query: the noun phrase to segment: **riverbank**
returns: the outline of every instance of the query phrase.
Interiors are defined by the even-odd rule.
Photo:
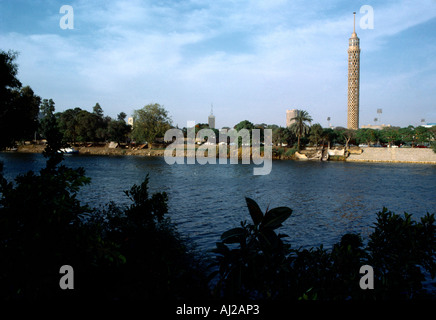
[[[364,147],[361,154],[351,154],[347,157],[346,161],[357,162],[377,162],[400,163],[411,163],[432,164],[436,164],[436,153],[432,149],[428,148],[384,148]]]
[[[350,154],[346,157],[341,155],[340,149],[333,149],[329,150],[329,160],[337,161],[364,162],[404,163],[436,164],[436,154],[432,149],[426,148],[385,148],[365,147],[361,148],[355,147],[350,150]],[[89,146],[75,147],[79,154],[90,155],[98,155],[119,156],[126,155],[149,156],[164,156],[165,147],[153,149],[145,148],[141,149],[129,148],[109,148],[109,144],[102,146]],[[301,160],[299,161],[309,160],[317,152],[313,149],[309,148],[291,156],[286,156],[286,151],[291,148],[279,148],[273,147],[273,159],[282,160]],[[32,145],[22,145],[18,147],[16,152],[29,153],[42,153],[46,145]]]

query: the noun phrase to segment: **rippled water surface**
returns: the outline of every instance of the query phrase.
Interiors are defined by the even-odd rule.
[[[254,198],[263,210],[279,206],[287,206],[293,209],[293,214],[279,231],[288,235],[293,246],[309,247],[323,245],[328,248],[339,240],[345,232],[360,232],[365,238],[370,232],[378,211],[385,207],[397,213],[408,212],[418,219],[427,212],[436,213],[436,165],[323,162],[273,161],[271,174],[263,176],[253,176],[253,165],[234,164],[218,165],[167,165],[163,158],[132,156],[117,157],[72,155],[65,157],[65,165],[72,167],[84,167],[92,182],[81,190],[80,199],[94,207],[113,201],[121,205],[128,205],[129,201],[123,192],[135,184],[141,183],[148,172],[150,176],[150,192],[165,191],[169,194],[169,214],[181,233],[193,239],[201,249],[211,249],[223,231],[239,225],[240,221],[250,219],[245,203],[245,197]],[[39,154],[0,153],[0,161],[4,161],[4,174],[9,179],[29,170],[37,171],[45,165],[45,159]]]

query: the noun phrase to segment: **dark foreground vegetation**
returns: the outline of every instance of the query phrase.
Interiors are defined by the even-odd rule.
[[[426,275],[435,276],[436,233],[434,215],[428,214],[418,222],[409,215],[399,216],[385,209],[377,214],[377,221],[366,245],[358,234],[346,234],[330,251],[322,247],[300,250],[284,240],[285,236],[275,232],[285,220],[291,217],[292,209],[285,207],[272,208],[263,213],[254,200],[246,199],[252,222],[242,222],[239,227],[231,228],[221,236],[212,255],[197,252],[188,240],[178,234],[176,227],[167,216],[167,195],[163,193],[148,194],[148,176],[142,183],[125,192],[132,202],[127,208],[110,203],[102,209],[91,208],[81,204],[77,197],[80,187],[90,182],[83,169],[72,169],[62,165],[62,155],[55,151],[59,146],[56,141],[57,131],[53,130],[49,133],[53,138],[46,149],[47,166],[38,173],[30,172],[16,177],[15,183],[6,181],[0,174],[0,299],[103,299],[107,300],[154,299],[201,299],[214,300],[239,298],[261,300],[343,300],[434,299],[436,295],[424,291],[422,285]],[[74,268],[74,290],[60,289],[60,268],[65,264]],[[371,265],[374,271],[374,289],[362,290],[359,284],[363,275],[359,273],[361,265]]]

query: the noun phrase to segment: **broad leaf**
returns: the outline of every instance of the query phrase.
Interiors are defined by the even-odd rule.
[[[276,248],[281,242],[280,238],[277,235],[272,229],[263,229],[259,234],[259,238],[258,238],[264,252],[267,253]]]
[[[254,223],[256,225],[260,224],[263,218],[263,214],[258,205],[255,201],[251,199],[246,197],[246,201],[249,212]]]
[[[284,221],[289,218],[289,217],[292,213],[292,209],[291,209],[287,207],[278,207],[272,209],[266,213],[261,226],[264,228],[268,228],[275,229],[281,226]]]
[[[245,231],[243,228],[239,227],[228,230],[221,235],[221,239],[223,243],[231,244],[232,243],[240,243],[243,238]]]
[[[220,254],[224,256],[230,252],[229,248],[226,245],[221,242],[216,242],[216,248],[212,249],[211,251],[215,253]]]

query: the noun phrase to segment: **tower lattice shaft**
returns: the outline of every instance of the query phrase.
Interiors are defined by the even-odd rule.
[[[348,57],[348,116],[347,127],[350,129],[359,129],[359,92],[360,70],[360,52],[359,39],[355,31],[355,12],[354,14],[354,24],[352,36],[349,40]]]

